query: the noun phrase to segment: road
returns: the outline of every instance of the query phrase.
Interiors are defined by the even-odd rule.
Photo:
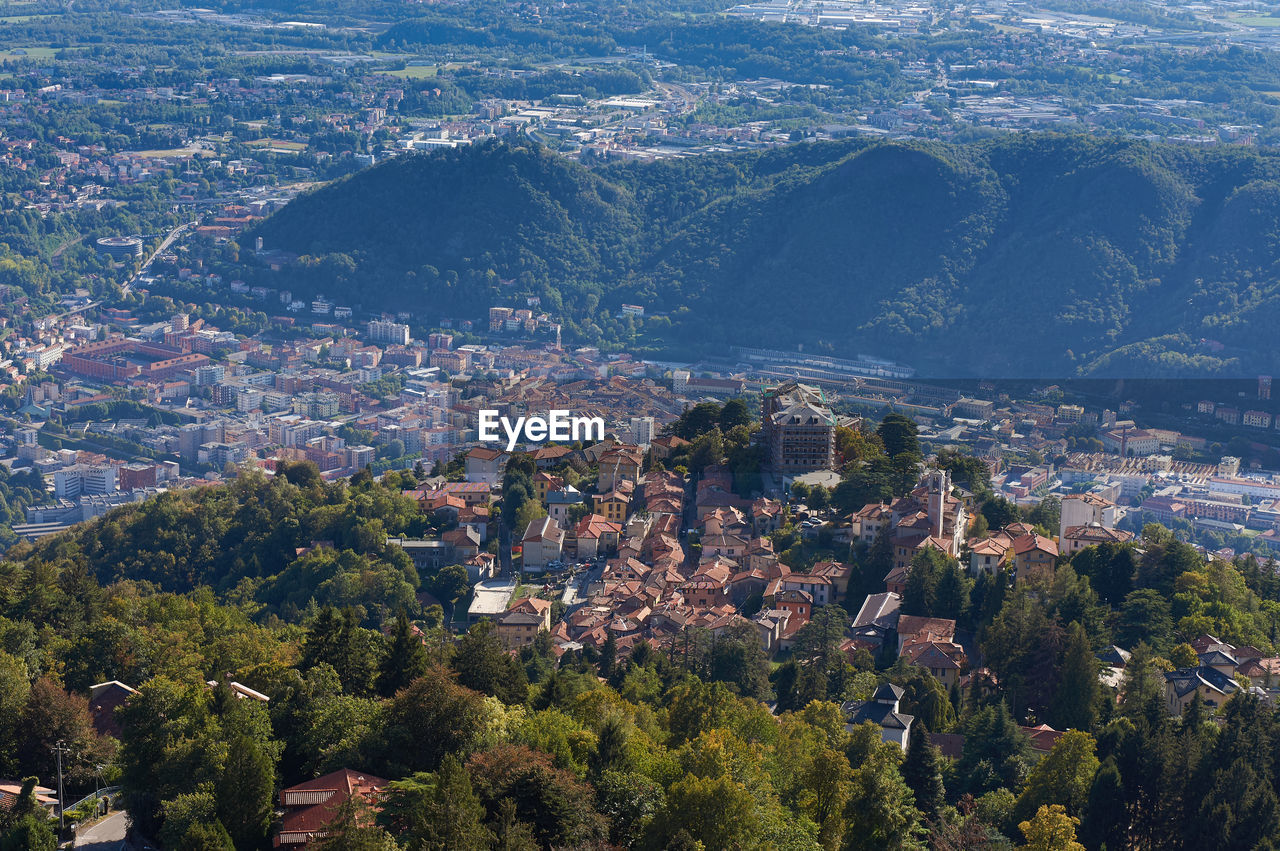
[[[146,259],[141,265],[136,275],[121,287],[127,293],[131,287],[135,283],[146,273],[153,261],[186,231],[197,226],[199,222],[189,222],[180,225],[171,230],[161,243]]]
[[[588,600],[586,592],[587,586],[592,582],[600,580],[605,567],[601,565],[581,573],[572,580],[568,582],[562,596],[562,602],[569,610]]]
[[[124,847],[128,825],[127,816],[125,812],[117,812],[93,826],[82,831],[76,838],[75,849],[91,849],[91,851],[118,851]]]

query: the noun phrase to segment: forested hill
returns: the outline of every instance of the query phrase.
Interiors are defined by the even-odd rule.
[[[1280,351],[1268,342],[1280,314],[1280,159],[1271,152],[1238,148],[1198,149],[1070,136],[1030,134],[967,145],[850,142],[796,145],[767,152],[588,168],[542,149],[494,143],[390,161],[299,199],[257,227],[267,245],[305,255],[283,278],[296,294],[322,293],[356,306],[417,309],[431,323],[444,316],[479,319],[491,304],[521,304],[531,294],[566,320],[566,339],[688,354],[743,341],[846,355],[862,351],[900,359],[931,375],[1247,375],[1280,369]],[[651,317],[638,325],[615,316],[621,303],[643,304]]]

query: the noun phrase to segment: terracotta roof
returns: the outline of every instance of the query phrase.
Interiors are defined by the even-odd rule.
[[[932,618],[919,616],[903,615],[898,618],[897,631],[900,636],[910,636],[928,633],[936,638],[950,638],[955,635],[956,623],[954,619]]]
[[[348,769],[342,769],[327,775],[281,790],[280,803],[286,809],[278,836],[278,843],[282,845],[303,845],[313,836],[323,832],[333,820],[342,804],[357,794],[372,800],[389,782],[373,775],[359,773]]]
[[[1058,545],[1049,539],[1034,533],[1030,533],[1017,538],[1014,542],[1014,553],[1019,556],[1035,551],[1043,552],[1054,557],[1059,555]]]

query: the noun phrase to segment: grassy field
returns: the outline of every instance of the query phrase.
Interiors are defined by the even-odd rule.
[[[51,18],[56,16],[51,14],[31,14],[29,15],[16,15],[0,16],[0,23],[23,23],[31,21]]]
[[[1253,15],[1244,15],[1240,16],[1231,16],[1230,20],[1240,25],[1257,28],[1280,27],[1280,17]]]
[[[424,79],[436,76],[438,70],[436,66],[432,65],[428,66],[410,66],[403,69],[380,72],[388,75],[408,79]]]
[[[0,61],[20,61],[28,59],[47,59],[52,58],[59,52],[58,49],[47,47],[21,47],[0,51]],[[18,50],[25,51],[25,55],[22,53],[14,53]]]
[[[252,147],[268,147],[284,150],[301,151],[306,149],[305,143],[275,139],[267,138],[246,142],[246,145]]]

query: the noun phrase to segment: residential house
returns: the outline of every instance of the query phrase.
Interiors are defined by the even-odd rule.
[[[1013,544],[1016,581],[1027,581],[1033,579],[1051,578],[1055,570],[1059,551],[1056,543],[1033,532],[1018,537]]]
[[[1217,667],[1202,664],[1197,666],[1175,670],[1165,674],[1166,708],[1171,715],[1180,717],[1197,695],[1208,710],[1212,711],[1222,707],[1240,688],[1234,677]]]
[[[772,655],[779,647],[782,636],[788,632],[787,628],[790,613],[781,609],[763,609],[751,618],[760,634],[762,646],[766,653]]]
[[[621,525],[596,514],[590,514],[580,520],[574,529],[574,538],[576,542],[576,557],[581,560],[612,554],[617,550],[621,533]]]
[[[905,653],[911,664],[925,669],[948,689],[958,682],[962,667],[965,662],[965,655],[962,648],[958,644],[933,641],[927,641],[907,646]]]
[[[617,488],[621,482],[628,482],[633,486],[638,484],[644,464],[644,453],[639,447],[620,445],[607,449],[599,458],[599,473],[597,490],[603,493]]]
[[[565,483],[562,477],[545,472],[539,472],[534,475],[533,481],[536,495],[539,501],[545,503],[549,493],[559,491],[565,487]]]
[[[901,698],[905,692],[901,687],[887,683],[880,686],[875,692],[870,701],[849,701],[843,704],[841,708],[846,720],[846,728],[850,730],[862,723],[871,722],[880,727],[882,741],[896,744],[905,752],[908,746],[911,726],[914,721],[914,716],[904,714],[899,711]]]
[[[949,643],[953,641],[957,623],[952,619],[924,617],[920,616],[902,615],[897,619],[896,628],[898,639],[898,652],[902,655],[906,646],[919,643],[938,642]]]
[[[510,457],[507,452],[489,447],[473,447],[466,455],[464,459],[465,477],[468,483],[481,483],[492,486],[501,482],[506,464]]]
[[[976,576],[982,573],[993,575],[997,573],[1011,560],[1013,553],[1012,540],[1006,535],[998,533],[991,537],[971,542],[969,546],[970,558],[970,573]]]
[[[436,487],[421,489],[410,493],[419,501],[420,505],[426,505],[436,498],[442,495],[453,495],[459,497],[468,505],[487,504],[492,498],[492,487],[489,483],[477,482],[446,482]]]
[[[594,496],[594,512],[609,521],[621,524],[625,522],[629,511],[632,499],[631,493],[620,489],[612,488]]]
[[[348,769],[342,769],[323,776],[282,790],[279,801],[284,813],[279,831],[274,840],[274,847],[303,847],[326,835],[329,827],[337,817],[343,804],[353,800],[362,801],[369,806],[376,808],[382,791],[386,788],[388,781],[371,775],[359,773]]]
[[[109,735],[119,739],[122,731],[115,717],[115,711],[127,701],[132,695],[137,694],[137,690],[119,681],[111,680],[90,686],[89,711],[91,720],[96,731],[101,735]]]
[[[823,606],[835,601],[836,594],[833,581],[827,577],[819,575],[791,573],[778,579],[781,588],[785,591],[797,590],[808,594],[814,605]]]
[[[8,813],[18,804],[24,783],[18,780],[0,779],[0,812]],[[36,784],[32,790],[38,804],[45,812],[48,817],[52,818],[57,811],[58,801],[56,790]]]
[[[1098,523],[1091,523],[1083,525],[1077,525],[1066,528],[1061,537],[1061,545],[1066,555],[1071,555],[1088,547],[1106,543],[1119,544],[1127,543],[1133,539],[1133,533],[1127,531],[1108,528]]]
[[[788,612],[791,620],[806,623],[812,619],[812,614],[815,601],[806,591],[795,589],[787,589],[776,595],[774,599],[774,607],[780,610]]]
[[[522,558],[523,569],[540,571],[546,569],[549,563],[560,560],[564,549],[565,531],[549,516],[530,521],[521,541],[523,557]]]
[[[781,528],[785,515],[784,507],[780,501],[764,498],[758,498],[752,502],[751,511],[752,532],[756,535],[767,535]]]
[[[548,470],[565,462],[569,456],[573,454],[573,450],[566,446],[544,445],[531,451],[530,456],[539,470]]]
[[[548,493],[544,499],[550,516],[563,528],[569,528],[573,509],[585,502],[585,496],[573,486],[567,486],[562,489]]]
[[[551,631],[552,601],[536,598],[524,598],[514,603],[502,616],[497,619],[495,630],[497,637],[506,649],[515,649],[532,643],[540,631]]]
[[[480,532],[472,526],[460,526],[457,528],[446,531],[441,535],[441,541],[451,548],[453,555],[453,563],[461,563],[477,555],[480,550]]]
[[[900,594],[893,592],[883,592],[867,596],[854,619],[851,630],[855,642],[874,650],[878,650],[889,634],[894,630],[899,619]]]
[[[1060,526],[1058,532],[1060,539],[1064,537],[1070,528],[1095,524],[1107,529],[1113,529],[1122,515],[1121,510],[1111,501],[1093,493],[1064,495],[1061,500]]]
[[[481,552],[465,560],[462,565],[467,569],[469,583],[473,585],[479,582],[494,578],[497,574],[499,569],[497,555],[485,552]]]
[[[879,535],[883,532],[887,534],[891,530],[894,514],[889,505],[885,503],[870,503],[850,516],[852,528],[851,533],[855,539],[869,546],[874,544]]]
[[[650,451],[655,459],[663,461],[667,460],[683,448],[690,445],[689,441],[674,435],[656,437],[650,444]]]

